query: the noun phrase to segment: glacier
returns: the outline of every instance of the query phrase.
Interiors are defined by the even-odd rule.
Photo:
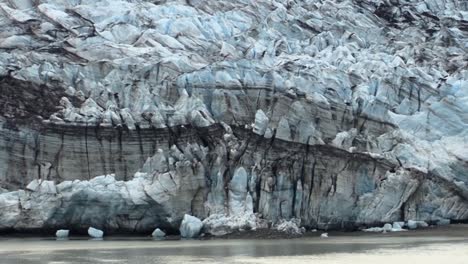
[[[301,234],[301,227],[316,229],[351,229],[404,221],[425,221],[429,223],[468,221],[468,2],[461,0],[304,0],[237,0],[225,1],[203,0],[0,0],[0,209],[0,231],[81,230],[96,227],[108,233],[119,232],[151,233],[155,228],[176,233],[185,215],[193,215],[203,221],[203,232],[219,236],[235,231],[270,227]]]

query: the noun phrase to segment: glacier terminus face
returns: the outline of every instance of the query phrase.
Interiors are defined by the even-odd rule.
[[[234,0],[226,1],[204,0],[0,0],[0,209],[0,231],[18,231],[98,228],[107,232],[151,232],[157,228],[173,233],[180,229],[191,238],[201,232],[220,235],[240,230],[276,227],[302,233],[300,228],[345,229],[411,220],[431,222],[468,221],[468,2],[461,0]]]

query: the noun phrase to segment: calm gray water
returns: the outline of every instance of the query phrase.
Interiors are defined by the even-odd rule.
[[[52,264],[67,263],[130,263],[134,264],[147,263],[237,263],[313,263],[376,263],[380,264],[389,263],[437,263],[464,264],[468,263],[468,240],[463,237],[407,237],[363,236],[358,237],[346,236],[344,237],[331,237],[327,239],[315,238],[309,238],[286,240],[220,240],[200,241],[196,240],[186,241],[158,241],[135,239],[116,239],[100,241],[86,240],[77,240],[57,241],[50,239],[29,238],[25,239],[9,238],[0,238],[0,264],[21,263],[29,264],[48,263]]]

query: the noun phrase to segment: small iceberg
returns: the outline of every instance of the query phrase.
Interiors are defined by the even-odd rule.
[[[62,230],[57,230],[56,233],[56,238],[61,239],[65,239],[69,237],[69,230],[65,230],[61,229]]]
[[[166,235],[166,233],[161,230],[162,229],[157,228],[153,231],[152,236],[154,238],[160,239],[165,237]]]
[[[89,227],[88,232],[89,236],[93,238],[103,238],[104,232],[101,230],[91,227]]]
[[[203,224],[201,220],[196,217],[186,214],[185,213],[183,220],[179,229],[180,233],[183,238],[197,238],[200,234]]]
[[[414,230],[412,229],[423,228],[430,226],[424,221],[418,221],[412,220],[408,220],[407,224],[408,228]]]

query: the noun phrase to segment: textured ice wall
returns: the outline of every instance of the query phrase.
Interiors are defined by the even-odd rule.
[[[230,223],[253,225],[254,216],[237,221],[235,215],[244,210],[274,222],[283,218],[299,218],[307,226],[337,227],[395,220],[414,219],[433,221],[442,218],[466,220],[468,216],[468,70],[468,5],[466,1],[193,1],[77,1],[73,0],[15,1],[0,0],[0,122],[0,187],[10,191],[0,195],[0,203],[13,212],[0,218],[6,229],[51,228],[64,225],[84,226],[91,224],[112,229],[152,229],[157,223],[175,227],[186,212],[204,218],[213,215],[228,215]],[[129,200],[122,189],[90,180],[99,175],[115,174],[118,186],[140,182],[137,171],[157,177],[179,175],[180,182],[171,187],[150,186],[153,191],[167,193],[171,198],[164,202],[150,195],[144,206]],[[37,179],[56,182],[51,187],[79,179],[70,190],[57,188],[57,193],[47,194],[26,186]],[[153,155],[164,156],[167,161],[156,166],[143,165]],[[244,171],[248,186],[231,184],[239,170]],[[205,155],[193,157],[184,149],[191,144],[204,150]],[[140,210],[149,210],[147,215],[133,216]],[[168,172],[188,167],[188,171]],[[103,217],[91,217],[99,211]],[[173,154],[175,147],[182,154]],[[46,206],[50,211],[39,213]]]

